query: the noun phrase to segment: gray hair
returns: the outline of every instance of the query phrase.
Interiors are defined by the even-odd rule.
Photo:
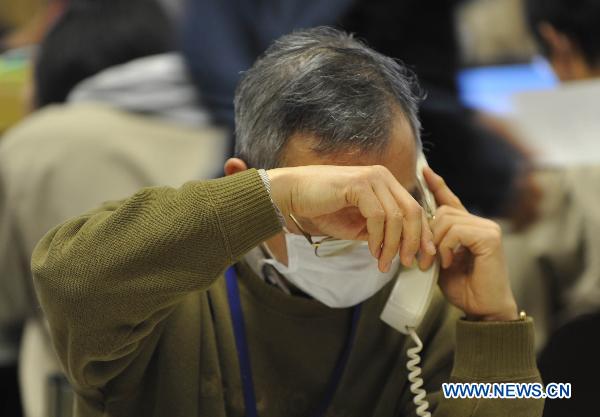
[[[419,148],[421,147],[418,108],[420,94],[414,74],[400,63],[373,50],[346,33],[328,27],[318,27],[289,34],[275,41],[243,76],[235,94],[236,155],[243,159],[250,167],[270,169],[280,166],[282,152],[289,138],[296,133],[311,134],[318,142],[312,149],[322,154],[333,154],[342,151],[381,152],[386,148],[394,120],[401,111],[410,124]]]

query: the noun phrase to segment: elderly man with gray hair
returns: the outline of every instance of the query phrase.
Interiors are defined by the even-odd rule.
[[[37,246],[32,262],[38,296],[49,321],[56,350],[77,393],[77,416],[390,416],[429,416],[428,406],[435,416],[540,416],[543,400],[463,399],[441,398],[442,382],[540,382],[533,352],[533,323],[518,312],[508,281],[499,228],[493,222],[469,214],[439,176],[422,164],[415,80],[405,68],[343,33],[322,27],[289,34],[276,41],[244,76],[236,94],[237,157],[227,160],[224,179],[191,182],[180,188],[157,187],[144,189],[124,201],[110,202],[54,228]],[[379,319],[396,280],[413,271],[434,269],[440,264],[439,285],[419,326],[406,337]],[[422,380],[415,360],[406,368],[406,354],[414,354],[424,340]],[[434,214],[426,196],[435,198],[439,209]]]

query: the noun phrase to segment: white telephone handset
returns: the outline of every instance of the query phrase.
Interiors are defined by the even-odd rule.
[[[385,322],[398,331],[411,337],[414,341],[416,346],[407,350],[408,357],[407,368],[409,372],[408,379],[411,384],[410,389],[414,396],[413,400],[416,406],[417,415],[423,417],[432,416],[428,410],[429,404],[425,399],[426,393],[422,386],[424,381],[420,378],[421,370],[419,366],[420,360],[419,353],[422,349],[423,345],[416,333],[416,329],[422,320],[430,303],[439,276],[439,263],[437,259],[427,271],[422,271],[416,266],[410,269],[402,270],[398,277],[380,317]],[[436,207],[435,198],[429,190],[423,175],[423,169],[427,164],[425,157],[422,153],[418,156],[417,167],[417,183],[422,199],[421,203],[429,216],[434,216]]]
[[[429,305],[439,274],[439,263],[437,259],[429,270],[423,272],[417,267],[404,270],[400,273],[392,290],[387,303],[381,314],[381,319],[397,330],[408,335],[410,328],[416,329],[420,323]],[[423,199],[422,203],[429,215],[434,215],[436,206],[434,197],[427,187],[422,172],[427,163],[422,153],[417,160],[417,179],[418,187]]]

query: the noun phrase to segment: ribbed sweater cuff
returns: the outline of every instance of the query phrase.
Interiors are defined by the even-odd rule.
[[[538,375],[534,347],[534,331],[533,322],[529,317],[526,321],[503,322],[472,322],[460,319],[457,324],[455,361],[452,375],[454,379],[471,381],[476,380],[505,380],[534,377]]]
[[[281,231],[282,227],[269,194],[258,172],[254,168],[241,173],[208,182],[206,186],[216,209],[221,228],[234,261],[264,240]]]

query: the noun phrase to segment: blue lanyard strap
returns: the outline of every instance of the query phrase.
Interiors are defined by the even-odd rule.
[[[240,369],[245,407],[245,417],[258,417],[254,387],[251,370],[250,359],[246,336],[246,332],[237,281],[237,274],[233,265],[225,273],[227,292]],[[336,363],[330,383],[325,393],[324,400],[317,409],[314,415],[320,417],[324,415],[332,401],[337,390],[347,364],[355,337],[357,327],[360,316],[361,304],[353,308],[351,326],[342,352]]]

